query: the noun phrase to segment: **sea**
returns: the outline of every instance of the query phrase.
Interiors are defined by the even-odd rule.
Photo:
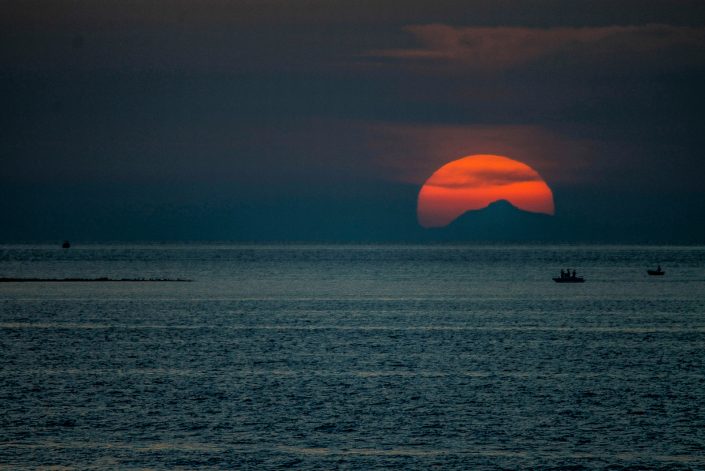
[[[320,469],[460,469],[464,470],[565,469],[705,469],[705,247],[525,245],[238,245],[212,244],[81,245],[0,245],[0,277],[190,279],[186,282],[0,282],[0,469]],[[558,284],[551,280],[563,269],[575,269],[585,284]],[[646,270],[660,264],[666,275],[648,276]]]

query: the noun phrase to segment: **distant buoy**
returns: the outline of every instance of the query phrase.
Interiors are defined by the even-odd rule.
[[[66,249],[70,248],[71,244],[70,243],[68,240],[65,240],[62,245],[62,248]]]

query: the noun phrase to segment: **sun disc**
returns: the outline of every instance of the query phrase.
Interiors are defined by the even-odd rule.
[[[505,200],[524,211],[553,215],[555,210],[552,191],[540,175],[534,169],[523,163],[503,156],[482,154],[468,156],[451,162],[441,167],[425,182],[418,195],[417,217],[420,225],[426,228],[446,226],[466,212],[481,209],[496,201]]]

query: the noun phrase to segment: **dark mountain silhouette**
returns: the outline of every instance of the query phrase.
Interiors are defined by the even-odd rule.
[[[525,242],[538,241],[560,241],[563,236],[559,220],[554,216],[520,210],[505,200],[499,200],[480,210],[467,212],[447,226],[442,228],[429,229],[428,234],[431,238],[440,240],[503,241]]]

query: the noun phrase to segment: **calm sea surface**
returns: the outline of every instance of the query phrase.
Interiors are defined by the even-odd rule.
[[[51,246],[0,246],[0,276],[32,277],[191,278],[192,283],[0,283],[0,469],[114,469],[266,469],[275,467],[368,469],[379,467],[459,469],[705,469],[705,247],[501,246],[233,246],[226,245],[78,246],[65,250]],[[563,268],[575,268],[588,280],[582,285],[558,285],[550,280]],[[665,277],[648,277],[645,270],[660,263],[667,272]]]

